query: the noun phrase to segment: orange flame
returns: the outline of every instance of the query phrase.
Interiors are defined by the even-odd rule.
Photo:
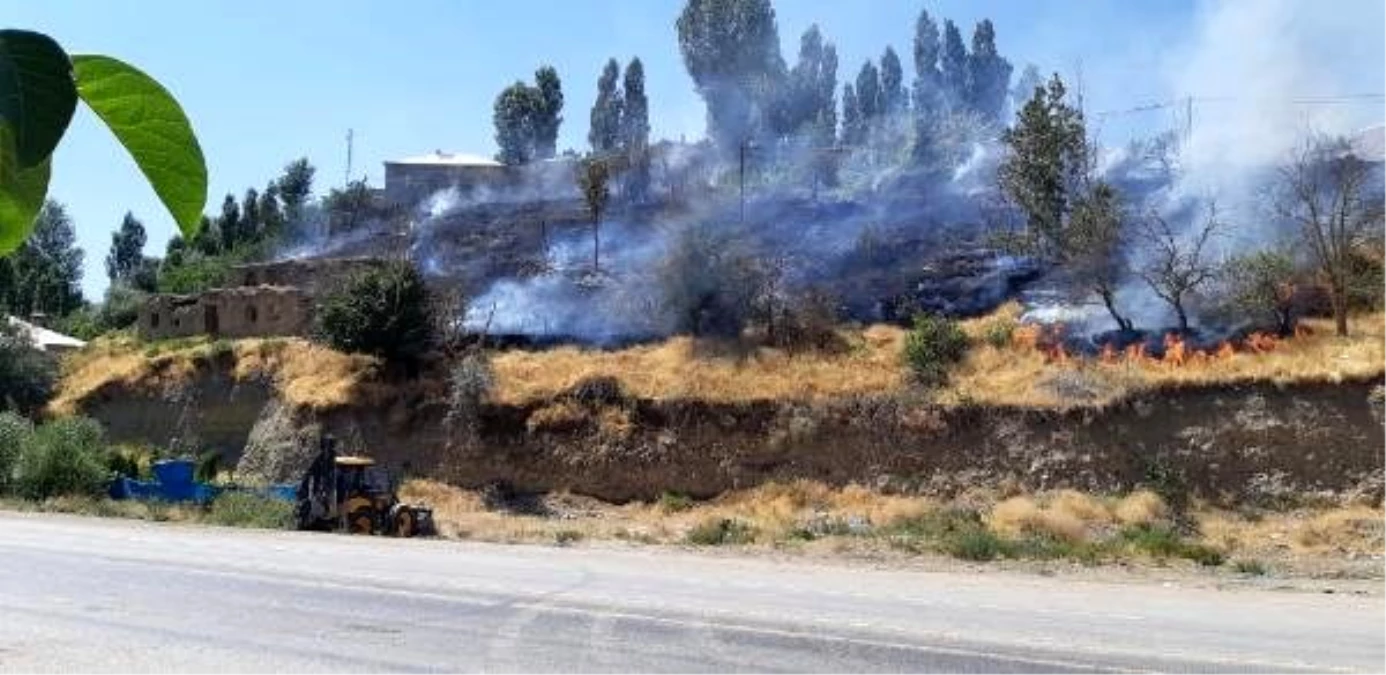
[[[1235,349],[1231,343],[1227,341],[1221,341],[1214,355],[1216,359],[1228,359],[1235,355]]]
[[[1259,354],[1268,352],[1276,348],[1279,341],[1275,336],[1261,332],[1256,332],[1249,335],[1245,341],[1246,346],[1252,351]]]
[[[1183,366],[1186,361],[1186,346],[1182,337],[1174,333],[1167,333],[1164,338],[1164,342],[1165,352],[1163,358],[1165,364],[1176,366]]]

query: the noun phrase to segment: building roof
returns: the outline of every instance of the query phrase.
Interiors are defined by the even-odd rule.
[[[42,351],[61,351],[71,349],[79,349],[86,346],[86,342],[30,323],[13,316],[7,316],[6,320],[9,325],[17,328],[25,333],[36,348]]]
[[[464,153],[446,153],[440,150],[436,150],[429,154],[388,161],[387,164],[457,166],[503,167],[504,165],[489,157]]]

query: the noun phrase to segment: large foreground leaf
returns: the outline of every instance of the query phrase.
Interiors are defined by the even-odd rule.
[[[0,257],[9,254],[21,245],[32,230],[38,214],[45,200],[50,174],[50,159],[45,159],[37,165],[26,168],[19,167],[14,146],[13,132],[6,125],[0,124]]]
[[[205,162],[201,149],[187,118],[177,101],[156,81],[137,69],[114,58],[96,55],[76,55],[71,58],[79,96],[101,118],[130,153],[178,224],[185,237],[191,237],[197,230],[206,200],[208,184]]]
[[[67,128],[75,109],[77,96],[72,77],[72,66],[66,53],[53,39],[41,33],[7,29],[0,31],[0,118],[11,130],[13,147],[17,155],[16,165],[21,169],[36,167],[51,155]]]

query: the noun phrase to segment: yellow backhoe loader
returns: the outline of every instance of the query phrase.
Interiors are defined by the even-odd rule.
[[[391,477],[368,456],[338,455],[334,438],[322,435],[319,453],[297,487],[296,518],[298,528],[304,530],[339,531],[355,534],[374,534],[405,537],[416,536],[429,536],[435,533],[431,508],[401,503],[396,495]]]

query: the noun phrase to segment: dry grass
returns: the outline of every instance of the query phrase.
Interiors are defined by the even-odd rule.
[[[841,331],[851,348],[842,353],[792,353],[768,347],[737,349],[704,344],[685,337],[613,351],[568,347],[537,351],[509,350],[494,355],[497,403],[516,404],[550,400],[590,377],[613,376],[629,395],[656,400],[682,399],[727,402],[770,400],[815,400],[854,395],[902,393],[909,386],[900,356],[906,331],[889,325]],[[1053,364],[1040,350],[1016,343],[998,348],[984,339],[993,325],[1014,321],[1021,308],[1012,302],[988,317],[961,322],[975,343],[936,398],[942,404],[970,403],[1056,408],[1106,404],[1138,391],[1166,387],[1255,382],[1339,381],[1380,375],[1386,368],[1386,315],[1378,313],[1353,317],[1351,338],[1336,338],[1329,320],[1306,320],[1310,335],[1285,341],[1268,353],[1243,353],[1179,367],[1150,360],[1104,363],[1092,358]],[[208,357],[232,344],[237,379],[269,377],[286,401],[315,408],[386,399],[401,393],[398,387],[377,381],[378,361],[367,356],[345,355],[301,339],[252,339],[229,343],[194,339],[144,345],[129,337],[99,340],[66,360],[60,390],[50,409],[63,415],[75,411],[77,403],[109,383],[152,392],[185,382]],[[444,395],[442,382],[422,381],[411,386],[428,396]],[[601,419],[602,428],[620,434],[625,425],[613,411]]]
[[[271,382],[286,402],[318,409],[359,401],[377,372],[378,360],[365,356],[344,354],[302,339],[249,339],[232,342],[201,339],[179,340],[145,345],[127,336],[96,340],[84,350],[65,358],[59,390],[48,408],[55,414],[73,414],[81,401],[104,387],[115,385],[134,391],[158,392],[184,384],[202,367],[218,356],[232,359],[231,375],[239,381],[265,379]]]
[[[1082,542],[1092,539],[1095,534],[1106,530],[1115,518],[1109,505],[1091,496],[1071,490],[1065,490],[1049,496],[1042,502],[1028,496],[1015,496],[996,504],[987,516],[987,524],[996,533],[1010,537],[1021,537],[1027,535],[1046,535],[1070,542]]]
[[[649,399],[694,399],[721,402],[764,400],[812,400],[853,394],[880,394],[901,391],[908,385],[899,356],[906,331],[897,327],[880,325],[842,332],[852,349],[843,354],[789,354],[778,349],[758,348],[735,354],[712,353],[685,336],[616,351],[590,350],[572,347],[544,351],[508,351],[495,356],[498,400],[509,404],[548,399],[591,377],[616,377],[629,394]],[[1018,343],[998,348],[984,340],[992,326],[1018,318],[1020,305],[1009,303],[990,316],[960,322],[975,344],[953,372],[949,386],[935,395],[942,404],[976,403],[1053,408],[1106,404],[1134,392],[1156,388],[1254,382],[1340,381],[1377,375],[1386,369],[1386,315],[1378,313],[1353,317],[1351,338],[1334,337],[1330,320],[1310,319],[1303,322],[1312,334],[1282,342],[1268,353],[1239,352],[1231,356],[1178,366],[1150,360],[1103,363],[1093,357],[1055,364],[1041,351]],[[1063,384],[1084,390],[1084,397],[1065,393]]]
[[[1279,552],[1302,554],[1337,555],[1348,554],[1380,556],[1386,543],[1386,520],[1381,509],[1361,505],[1340,508],[1299,510],[1281,513],[1269,512],[1250,520],[1240,514],[1218,510],[1206,510],[1196,518],[1206,540],[1215,545],[1259,555],[1269,555]]]
[[[677,509],[663,508],[658,502],[615,505],[570,495],[554,495],[543,500],[553,513],[547,516],[523,515],[488,510],[477,493],[433,481],[408,481],[400,492],[403,500],[431,505],[443,536],[515,543],[567,544],[575,540],[620,540],[654,544],[686,544],[690,532],[726,521],[735,523],[750,546],[780,548],[790,545],[812,552],[878,554],[899,549],[891,543],[897,528],[952,509],[978,510],[988,531],[1008,542],[1034,538],[1064,542],[1073,556],[1100,549],[1102,555],[1081,557],[1086,561],[1145,559],[1150,553],[1122,544],[1122,529],[1169,527],[1168,509],[1159,497],[1145,490],[1121,496],[1097,496],[1069,490],[996,499],[994,494],[973,494],[945,504],[926,498],[884,494],[858,485],[835,488],[804,479],[727,493],[709,501],[692,501]],[[1291,512],[1238,513],[1198,506],[1191,512],[1201,534],[1187,541],[1189,545],[1208,546],[1231,558],[1274,564],[1276,570],[1292,572],[1299,566],[1317,573],[1326,564],[1341,562],[1343,554],[1380,555],[1383,544],[1383,514],[1380,508],[1359,506],[1329,507]]]
[[[1375,313],[1352,318],[1350,338],[1335,337],[1331,320],[1307,319],[1302,323],[1312,334],[1280,342],[1274,350],[1264,353],[1239,352],[1231,356],[1178,366],[1152,360],[1132,361],[1124,358],[1110,364],[1094,359],[1073,359],[1065,364],[1051,362],[1042,351],[1019,345],[999,349],[982,343],[975,346],[953,374],[950,388],[940,396],[944,402],[970,401],[1029,407],[1065,407],[1112,402],[1132,392],[1159,388],[1256,382],[1290,383],[1299,382],[1338,382],[1375,376],[1386,370],[1386,315]],[[1077,400],[1047,385],[1063,370],[1094,394],[1090,400]],[[963,324],[966,330],[976,334],[989,318]]]
[[[618,378],[627,394],[650,399],[693,399],[715,401],[741,401],[775,399],[813,399],[890,391],[902,387],[904,381],[899,356],[904,332],[888,327],[874,327],[847,335],[855,348],[844,354],[793,353],[771,348],[755,348],[743,353],[720,352],[687,337],[675,337],[660,343],[612,351],[567,347],[542,351],[509,351],[497,354],[492,362],[497,376],[497,398],[502,403],[515,403],[552,398],[590,377],[608,375]]]

